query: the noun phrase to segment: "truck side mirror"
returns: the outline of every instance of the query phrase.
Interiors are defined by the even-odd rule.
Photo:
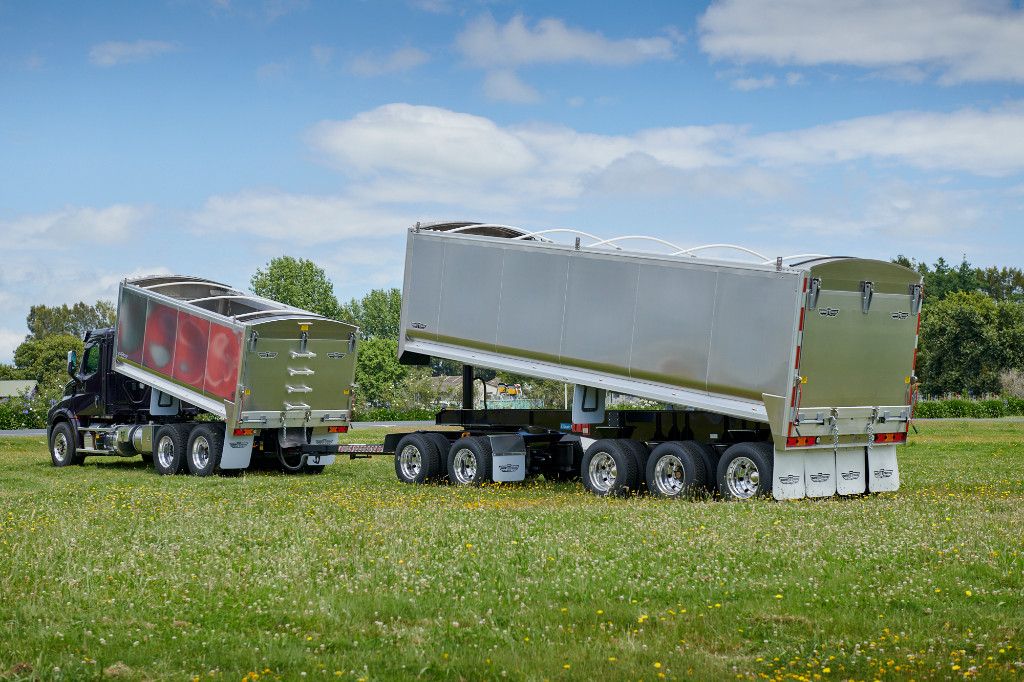
[[[77,355],[75,350],[69,350],[67,356],[67,373],[73,378],[75,377],[75,373],[77,368]]]

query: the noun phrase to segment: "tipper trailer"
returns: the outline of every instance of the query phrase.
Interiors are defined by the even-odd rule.
[[[473,365],[574,384],[572,411],[468,409],[441,412],[437,423],[462,427],[460,432],[395,434],[385,442],[384,452],[394,452],[397,478],[412,483],[446,475],[457,484],[520,480],[534,472],[556,477],[579,476],[590,491],[607,496],[646,488],[658,496],[687,496],[706,485],[733,499],[769,494],[785,499],[896,490],[900,484],[895,445],[905,442],[913,410],[917,340],[923,281],[918,273],[889,261],[809,255],[770,259],[743,248],[756,263],[696,258],[702,247],[682,249],[656,238],[670,254],[624,250],[620,244],[637,236],[606,240],[571,230],[526,231],[507,226],[470,223],[446,223],[413,228],[408,233],[399,342],[400,361],[418,365],[435,356],[465,364],[464,393],[471,401]],[[674,408],[665,410],[604,410],[607,390],[642,397]],[[576,233],[575,244],[553,243],[553,233]]]
[[[68,371],[71,377],[63,398],[48,412],[48,437],[54,466],[77,464],[90,455],[141,457],[163,475],[187,471],[198,476],[248,468],[255,454],[277,459],[285,471],[317,473],[336,458],[339,434],[349,430],[356,354],[357,327],[199,278],[176,276],[157,276],[121,282],[115,327],[87,332],[82,362],[69,352]]]

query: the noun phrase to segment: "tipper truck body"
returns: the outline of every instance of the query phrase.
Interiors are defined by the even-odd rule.
[[[434,435],[438,470],[475,457],[494,480],[511,480],[493,464],[515,453],[519,477],[531,473],[579,475],[590,490],[604,495],[646,487],[658,495],[688,494],[703,483],[732,498],[772,493],[778,499],[896,490],[899,479],[895,444],[905,441],[912,414],[917,337],[922,293],[921,275],[899,265],[871,259],[803,256],[745,262],[696,258],[694,250],[672,248],[669,255],[622,249],[623,240],[597,240],[591,245],[554,243],[543,235],[504,226],[450,223],[413,229],[408,233],[399,351],[403,363],[418,363],[430,356],[574,385],[572,412],[501,414],[496,410],[442,412],[438,421],[462,426],[470,438],[484,438],[491,454],[465,453],[458,440],[447,449]],[[666,410],[605,411],[605,391],[643,397],[667,406]],[[402,449],[393,441],[399,478],[417,478],[401,475]]]
[[[115,328],[88,332],[81,361],[69,354],[68,371],[72,375],[63,399],[50,410],[48,426],[52,462],[59,466],[75,463],[90,455],[142,456],[164,475],[187,470],[196,475],[248,468],[256,455],[276,458],[287,471],[319,472],[336,457],[338,434],[349,430],[358,328],[197,277],[160,276],[121,282]]]

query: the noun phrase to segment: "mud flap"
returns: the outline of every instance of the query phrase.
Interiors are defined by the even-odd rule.
[[[836,480],[836,457],[834,452],[830,450],[809,450],[804,454],[805,480],[806,493],[808,497],[827,497],[835,495],[837,489]]]
[[[841,495],[857,495],[866,492],[867,477],[865,447],[843,448],[838,450],[836,456],[836,485],[837,493]]]
[[[875,445],[868,452],[868,489],[872,492],[892,492],[899,489],[899,474],[896,453],[896,444],[891,445]]]
[[[245,436],[235,436],[232,427],[225,426],[224,446],[220,464],[220,469],[244,469],[249,466],[255,437],[251,435]]]
[[[799,499],[805,497],[804,464],[804,453],[800,452],[775,450],[774,456],[772,490],[773,496],[776,500]]]

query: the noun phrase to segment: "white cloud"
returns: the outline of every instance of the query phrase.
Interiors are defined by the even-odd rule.
[[[79,207],[68,207],[48,213],[23,215],[11,220],[0,221],[0,236],[8,247],[15,248],[36,246],[44,241],[57,246],[66,246],[72,242],[89,241],[108,242],[127,236],[140,225],[149,212],[149,208],[124,204],[116,204],[105,208]]]
[[[4,328],[0,328],[0,363],[11,363],[13,360],[14,350],[25,340],[26,334],[25,330],[20,331]]]
[[[210,197],[192,219],[194,227],[199,232],[220,233],[224,231],[240,232],[253,236],[285,240],[299,244],[313,244],[357,237],[371,237],[393,234],[414,222],[414,217],[361,204],[344,197],[288,194],[274,191],[248,191],[236,194]]]
[[[289,64],[285,62],[273,62],[264,64],[257,68],[256,73],[257,79],[263,82],[278,80],[283,78],[288,72],[290,68]]]
[[[333,47],[317,44],[311,46],[310,53],[313,60],[316,64],[322,67],[329,65],[333,58],[335,50]]]
[[[109,67],[122,64],[142,62],[177,49],[177,45],[170,42],[150,40],[137,40],[133,42],[123,42],[113,41],[101,43],[91,47],[89,54],[90,62],[96,66]]]
[[[1008,0],[836,0],[828,3],[817,0],[716,0],[699,20],[701,48],[713,58],[803,65],[840,64],[879,69],[903,66],[916,66],[939,72],[944,83],[983,80],[1024,81],[1024,9]]]
[[[502,26],[486,14],[471,22],[456,39],[457,47],[472,64],[486,68],[505,67],[545,63],[580,62],[622,66],[654,60],[672,59],[675,55],[675,45],[672,38],[662,36],[611,40],[600,33],[566,26],[561,20],[553,18],[541,19],[531,28],[523,16],[515,16]]]
[[[759,78],[751,77],[735,79],[732,83],[732,87],[737,90],[744,91],[750,91],[767,88],[771,88],[775,86],[777,81],[774,76],[769,75]]]
[[[352,60],[349,66],[351,72],[357,75],[369,77],[408,71],[429,62],[430,56],[425,52],[413,47],[406,47],[397,50],[383,57],[370,54],[362,55]]]
[[[415,8],[429,13],[438,14],[446,14],[452,12],[452,5],[450,0],[411,0],[410,5]]]
[[[808,164],[839,163],[866,159],[903,164],[926,170],[952,170],[992,176],[1006,175],[1024,170],[1024,104],[1018,103],[991,110],[965,109],[951,113],[901,112],[853,119],[796,131],[769,134],[746,140],[742,154],[771,163]]]
[[[489,72],[485,78],[483,86],[484,92],[488,99],[495,101],[500,101],[525,104],[538,102],[541,98],[540,94],[532,87],[521,80],[515,72],[503,69]]]

